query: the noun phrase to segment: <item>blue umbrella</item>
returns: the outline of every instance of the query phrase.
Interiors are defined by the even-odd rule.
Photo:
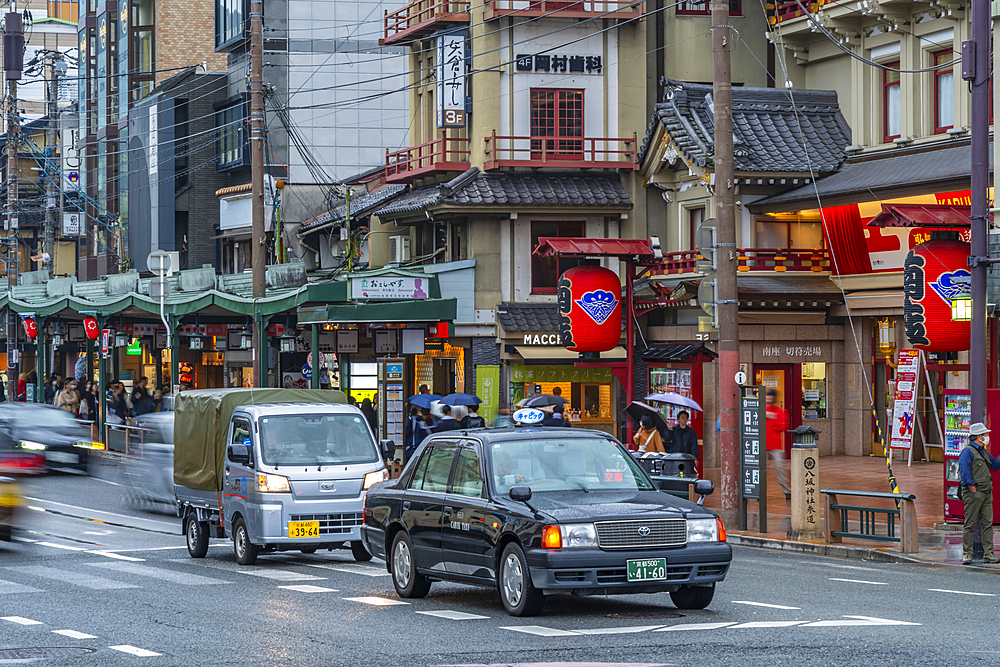
[[[430,409],[433,403],[442,399],[439,395],[431,394],[418,394],[410,397],[408,400],[409,404],[425,409]]]
[[[440,399],[440,403],[444,405],[455,406],[469,406],[480,405],[481,401],[477,396],[464,393],[452,393]]]

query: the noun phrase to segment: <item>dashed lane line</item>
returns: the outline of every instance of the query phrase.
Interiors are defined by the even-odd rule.
[[[660,628],[655,632],[676,631],[714,630],[722,628],[736,624],[733,622],[715,622],[713,623],[695,623],[674,625]]]
[[[647,626],[628,626],[608,628],[586,629],[581,629],[574,631],[579,634],[586,635],[604,635],[623,634],[640,633],[654,630],[661,627],[661,625],[651,625]]]
[[[389,573],[383,568],[372,566],[364,566],[347,564],[341,565],[330,565],[314,563],[301,563],[308,567],[330,570],[373,577],[378,577],[389,576]]]
[[[737,600],[732,602],[735,604],[739,604],[785,610],[800,610],[800,607],[788,606],[773,604],[750,601]]]
[[[54,543],[48,542],[38,541],[35,545],[70,551],[87,551],[87,549],[82,547],[78,547],[66,545],[62,545]]]
[[[471,614],[452,610],[440,610],[436,611],[417,611],[416,613],[418,614],[442,618],[450,620],[472,620],[487,619],[490,617],[475,614]]]
[[[115,645],[108,648],[141,657],[149,657],[160,656],[162,654],[129,645]]]
[[[842,619],[812,622],[804,624],[799,627],[833,627],[856,626],[920,626],[921,624],[917,623],[863,616],[851,615],[845,615]]]
[[[14,623],[21,625],[27,626],[34,625],[43,625],[42,622],[18,616],[10,616],[8,617],[2,617],[2,620],[8,621]]]
[[[315,593],[338,592],[340,590],[305,584],[300,585],[277,586],[278,588],[283,589],[306,593]]]
[[[986,593],[966,591],[953,590],[947,589],[940,589],[932,588],[927,590],[935,592],[949,593],[952,594],[959,594],[977,596],[985,596],[994,597],[998,594],[990,593]]]
[[[805,621],[758,621],[739,624],[731,626],[727,629],[763,628],[776,628],[791,627],[805,623]]]
[[[126,556],[112,552],[96,550],[87,550],[86,553],[102,556],[118,560],[136,562],[146,561],[142,558]]]
[[[386,598],[371,596],[364,596],[360,597],[346,597],[341,599],[377,606],[386,607],[391,606],[408,605],[411,603]]]
[[[179,572],[163,568],[140,565],[132,563],[108,562],[99,562],[95,563],[87,563],[87,567],[95,567],[117,572],[121,572],[138,576],[161,580],[171,583],[188,586],[227,584],[231,583],[221,579],[202,576],[188,572]]]
[[[138,588],[138,586],[82,573],[41,566],[8,567],[7,569],[21,573],[71,584],[94,590],[100,590]]]
[[[69,629],[62,630],[55,630],[51,632],[78,640],[85,639],[93,639],[97,638],[96,636],[81,632]]]
[[[889,585],[885,582],[879,582],[863,580],[858,580],[842,578],[836,578],[830,577],[829,580],[842,582],[862,584],[871,585]]]
[[[534,625],[527,625],[525,626],[501,626],[501,629],[510,630],[523,633],[545,637],[568,636],[582,636],[577,632],[557,629]]]

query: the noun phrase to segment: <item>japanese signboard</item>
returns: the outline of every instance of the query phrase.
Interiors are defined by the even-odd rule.
[[[759,499],[762,493],[766,493],[766,486],[762,473],[762,458],[765,454],[765,449],[762,445],[764,424],[761,394],[761,388],[757,386],[745,386],[740,388],[739,411],[740,458],[741,478],[740,488],[743,499]]]
[[[810,454],[803,459],[803,464],[804,470],[803,479],[805,499],[806,506],[805,511],[805,521],[807,525],[807,530],[819,525],[818,514],[818,503],[817,498],[818,488],[816,471],[817,463],[816,455]]]
[[[372,277],[359,277],[351,278],[351,297],[355,299],[428,299],[428,279],[422,278],[402,276],[374,276]]]
[[[465,107],[466,97],[465,77],[466,70],[465,30],[458,32],[442,34],[437,37],[436,97],[437,103],[437,127],[465,127],[466,123]]]
[[[603,74],[603,66],[602,55],[569,55],[565,54],[559,55],[546,53],[537,55],[523,54],[517,54],[515,62],[515,71],[520,72]]]
[[[898,351],[898,365],[896,371],[896,390],[890,430],[890,448],[899,449],[909,450],[912,445],[916,401],[919,389],[920,367],[920,351],[915,349],[906,349]]]
[[[500,369],[499,365],[481,365],[476,368],[476,395],[480,398],[481,402],[478,414],[484,418],[487,423],[491,423],[496,415],[498,404],[500,381],[499,382]]]
[[[530,382],[536,383],[541,382],[557,382],[562,381],[595,383],[610,382],[614,379],[610,368],[594,368],[586,367],[582,368],[569,365],[563,366],[529,365],[511,365],[511,382],[519,383]]]

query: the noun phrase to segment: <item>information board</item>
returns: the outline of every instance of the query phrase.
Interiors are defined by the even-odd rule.
[[[760,388],[756,386],[740,387],[739,405],[741,466],[741,494],[743,499],[760,499],[762,491],[761,456],[764,450],[761,446],[763,424],[761,419],[762,405]]]
[[[890,432],[890,448],[895,449],[909,450],[912,446],[917,397],[919,392],[920,374],[920,351],[915,349],[906,349],[898,351],[898,361],[896,371],[896,387]]]

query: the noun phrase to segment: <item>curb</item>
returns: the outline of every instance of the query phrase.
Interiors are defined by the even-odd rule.
[[[820,544],[808,542],[751,536],[729,533],[726,540],[733,545],[769,549],[788,552],[802,553],[887,563],[931,564],[950,565],[933,561],[928,561],[909,555],[891,551],[885,551],[871,548],[837,544]]]

